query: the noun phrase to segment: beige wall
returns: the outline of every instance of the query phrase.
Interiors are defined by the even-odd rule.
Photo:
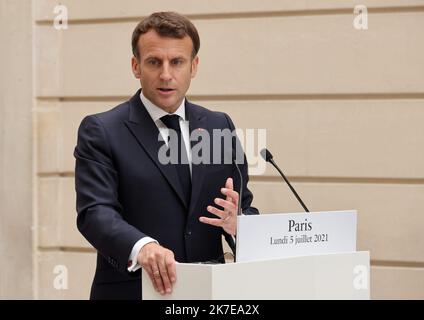
[[[33,235],[32,231],[33,219],[33,164],[32,147],[33,143],[32,120],[33,96],[32,48],[33,26],[31,0],[22,1],[0,0],[0,107],[0,299],[28,299],[33,297],[33,274],[34,270],[33,257]]]
[[[358,250],[370,250],[372,262],[371,289],[373,298],[424,298],[424,241],[420,231],[423,224],[424,146],[424,5],[422,1],[362,1],[369,9],[369,30],[359,31],[352,27],[354,1],[257,1],[215,0],[212,4],[194,0],[182,1],[100,1],[63,0],[59,2],[67,6],[70,20],[68,30],[57,31],[53,26],[55,0],[37,0],[33,2],[35,27],[34,61],[35,71],[35,162],[37,205],[33,210],[37,221],[35,277],[37,298],[87,298],[94,267],[95,252],[78,233],[75,226],[74,161],[72,153],[76,140],[76,129],[85,115],[109,109],[133,94],[139,85],[130,72],[130,38],[132,30],[141,17],[158,10],[175,10],[189,16],[198,28],[201,35],[200,70],[189,92],[189,98],[208,107],[229,113],[239,128],[267,128],[269,147],[311,210],[358,209]],[[264,213],[279,211],[301,211],[299,206],[273,170],[269,167],[264,175],[251,177],[256,206]],[[55,290],[54,267],[67,266],[69,279],[67,290]]]

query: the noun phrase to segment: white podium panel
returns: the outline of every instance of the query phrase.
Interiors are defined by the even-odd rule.
[[[347,210],[345,211],[333,211],[302,213],[277,213],[262,215],[245,215],[237,217],[237,240],[236,261],[241,262],[269,259],[275,259],[299,256],[317,255],[346,252],[356,252],[357,210]]]
[[[336,253],[323,255],[301,256],[288,258],[214,265],[206,264],[177,264],[177,281],[174,285],[172,294],[163,296],[155,291],[147,274],[142,270],[142,294],[143,300],[159,299],[164,300],[251,300],[314,299],[370,299],[370,262],[369,252],[352,252],[350,253]]]

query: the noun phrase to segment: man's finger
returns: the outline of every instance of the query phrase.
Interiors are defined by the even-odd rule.
[[[147,275],[148,273],[148,275],[155,290],[155,291],[159,291],[158,290],[156,283],[156,282],[151,271],[150,269],[149,271],[148,267],[146,270],[145,268]]]
[[[152,271],[153,277],[159,292],[162,294],[166,293],[165,292],[164,285],[162,280],[162,276],[161,275],[158,267],[157,264],[153,267],[152,265]]]
[[[173,254],[171,253],[165,256],[165,262],[169,278],[172,284],[171,285],[176,282],[176,265]]]
[[[199,220],[200,222],[208,224],[219,227],[222,227],[223,223],[223,219],[217,219],[204,217],[200,217]]]
[[[216,204],[222,207],[228,211],[233,212],[237,211],[237,207],[234,202],[225,200],[224,199],[216,198],[215,201]]]
[[[233,189],[233,179],[231,178],[227,178],[225,186],[226,188],[234,190]]]
[[[227,224],[228,221],[226,220],[231,220],[231,216],[228,216],[228,219],[218,219],[202,217],[199,218],[199,221],[203,223],[209,224],[212,226],[224,228]]]
[[[207,208],[208,212],[212,213],[213,214],[222,219],[226,218],[226,213],[225,215],[224,211],[212,206],[208,206]]]
[[[225,188],[221,188],[221,193],[227,197],[227,200],[231,201],[231,202],[236,203],[238,202],[239,196],[238,192],[235,191],[231,189]],[[232,199],[230,200],[228,198],[228,197]]]
[[[233,190],[233,182],[232,178],[227,178],[225,185],[225,189],[226,188],[230,190]],[[232,195],[226,194],[226,200],[231,201],[232,201],[231,196]]]
[[[172,291],[172,286],[169,278],[168,273],[165,262],[165,256],[162,262],[159,267],[160,273],[162,278],[163,286],[164,284],[164,289],[166,292],[167,293],[171,293]]]

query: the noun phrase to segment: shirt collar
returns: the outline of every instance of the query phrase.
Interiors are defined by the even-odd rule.
[[[155,122],[161,118],[161,117],[170,114],[165,111],[159,107],[154,104],[148,99],[143,95],[143,91],[141,91],[140,94],[140,98],[147,111],[153,120]],[[181,104],[178,108],[173,114],[178,115],[184,120],[186,120],[185,113],[185,98],[184,98]]]

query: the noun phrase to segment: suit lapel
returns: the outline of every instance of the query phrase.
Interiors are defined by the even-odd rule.
[[[197,164],[192,163],[192,186],[190,206],[189,215],[192,214],[199,196],[202,191],[202,188],[205,171],[205,164],[201,163]],[[190,103],[186,99],[186,112],[189,123],[190,136],[194,130],[207,130],[211,135],[211,133],[207,125],[207,119],[206,115],[202,114],[198,108]],[[196,145],[197,141],[192,141],[191,139],[190,143],[192,149]]]
[[[159,130],[142,103],[140,97],[140,89],[129,101],[130,106],[129,109],[129,121],[126,121],[126,125],[142,147],[156,165],[167,180],[168,182],[177,194],[187,209],[189,207],[184,198],[181,185],[175,168],[169,165],[161,164],[158,158],[159,149],[165,145],[165,142],[158,139],[159,134]]]

